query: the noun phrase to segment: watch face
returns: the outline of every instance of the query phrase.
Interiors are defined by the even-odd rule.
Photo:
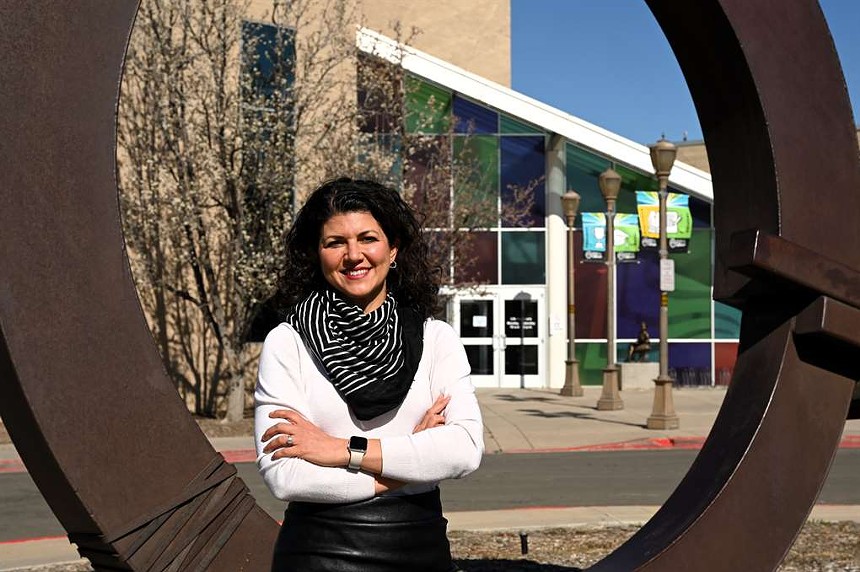
[[[351,436],[349,443],[349,450],[367,451],[368,441],[365,437]]]

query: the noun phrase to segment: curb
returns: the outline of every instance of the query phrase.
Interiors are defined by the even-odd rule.
[[[690,437],[657,437],[618,442],[571,447],[519,449],[510,449],[500,451],[495,454],[557,453],[572,452],[642,451],[689,450],[700,450],[706,438],[694,436]],[[256,451],[252,449],[238,449],[234,450],[219,451],[228,463],[256,463]],[[0,474],[27,472],[26,467],[19,458],[13,459],[0,459]],[[847,435],[842,438],[839,445],[839,449],[860,449],[860,435]]]

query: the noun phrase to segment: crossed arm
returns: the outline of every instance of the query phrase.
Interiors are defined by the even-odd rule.
[[[332,437],[296,411],[284,409],[277,409],[269,414],[269,418],[286,420],[272,426],[263,433],[262,440],[265,444],[263,453],[272,453],[272,459],[289,458],[297,458],[322,467],[347,467],[349,462],[348,439]],[[361,464],[361,469],[373,475],[375,480],[373,493],[377,494],[400,487],[404,482],[382,476],[383,468],[382,448],[380,439],[368,439],[368,448]],[[413,433],[445,425],[444,411],[451,397],[441,394],[425,413],[420,423],[413,428]]]
[[[411,483],[432,483],[443,479],[463,476],[478,467],[483,449],[483,426],[473,388],[469,379],[469,367],[461,344],[447,324],[437,324],[426,331],[425,344],[430,350],[429,393],[437,398],[424,412],[413,405],[411,413],[399,414],[384,431],[369,436],[368,450],[358,474],[345,470],[348,462],[347,438],[350,434],[363,434],[348,423],[348,414],[333,413],[330,407],[317,401],[312,408],[308,401],[305,384],[311,376],[302,376],[300,363],[312,363],[295,331],[283,325],[269,335],[261,357],[260,376],[255,394],[258,462],[261,474],[276,497],[286,500],[310,500],[320,502],[348,502],[363,499]]]

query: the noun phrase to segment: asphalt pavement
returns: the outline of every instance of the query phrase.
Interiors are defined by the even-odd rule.
[[[450,529],[526,529],[550,526],[582,526],[645,522],[652,516],[682,478],[710,430],[725,395],[724,388],[686,388],[674,390],[675,408],[681,421],[678,430],[656,431],[644,428],[652,407],[653,392],[641,390],[622,391],[623,410],[597,411],[596,404],[601,388],[586,387],[584,397],[563,397],[546,390],[501,389],[478,391],[484,417],[486,453],[481,469],[467,479],[443,484],[443,498]],[[0,497],[5,508],[0,516],[0,571],[78,559],[77,553],[39,495],[12,445],[0,445]],[[856,475],[860,467],[860,420],[847,421],[841,448],[811,518],[822,520],[860,520],[860,488],[855,493]],[[212,439],[213,446],[238,466],[241,475],[262,507],[277,519],[284,506],[270,495],[255,472],[252,436]]]

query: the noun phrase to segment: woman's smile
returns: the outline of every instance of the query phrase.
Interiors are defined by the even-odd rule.
[[[397,248],[390,245],[388,239],[378,222],[370,213],[361,211],[335,214],[324,223],[321,233],[318,253],[322,272],[327,282],[340,293],[368,313],[379,307],[387,295],[386,280],[390,266],[397,254]]]

